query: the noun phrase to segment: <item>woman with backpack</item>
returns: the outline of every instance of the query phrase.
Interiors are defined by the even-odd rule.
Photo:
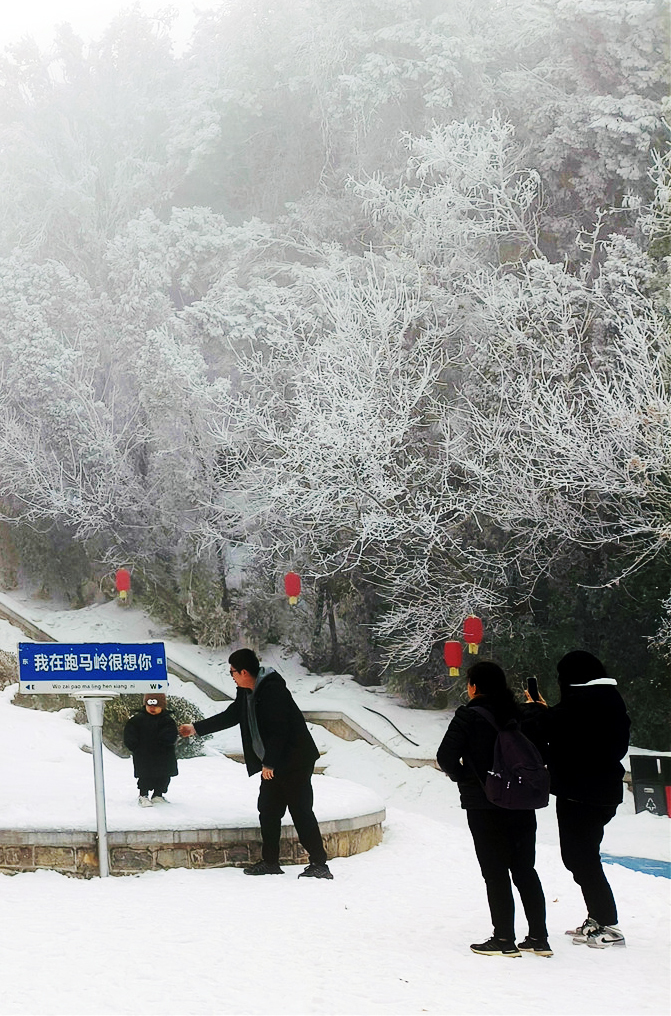
[[[493,662],[480,661],[468,669],[468,704],[457,709],[437,753],[438,765],[459,787],[462,808],[466,810],[477,857],[486,885],[494,935],[485,942],[470,945],[476,954],[518,957],[525,951],[540,956],[553,956],[547,939],[545,897],[535,866],[536,817],[533,807],[515,808],[493,804],[485,792],[487,777],[493,765],[494,753],[499,730],[519,730],[521,712],[507,683],[503,670]],[[514,905],[511,878],[519,891],[529,928],[528,936],[516,946],[514,927]]]

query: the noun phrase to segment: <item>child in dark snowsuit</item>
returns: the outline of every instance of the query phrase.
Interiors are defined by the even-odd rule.
[[[165,801],[164,795],[167,790],[171,777],[178,774],[175,750],[178,734],[175,722],[166,708],[166,698],[164,694],[150,693],[143,697],[143,708],[129,719],[124,729],[124,743],[132,754],[139,793],[139,805],[145,807]],[[151,799],[148,794],[153,791]]]

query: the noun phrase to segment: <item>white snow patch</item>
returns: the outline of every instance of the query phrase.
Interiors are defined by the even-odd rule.
[[[584,919],[582,896],[560,861],[553,807],[538,812],[538,869],[546,894],[553,959],[476,957],[467,946],[491,933],[486,896],[455,785],[432,767],[413,768],[364,741],[345,742],[313,726],[328,776],[314,778],[318,816],[332,818],[339,809],[387,803],[384,844],[364,854],[330,861],[335,881],[296,880],[297,869],[289,866],[284,877],[248,878],[238,869],[155,871],[134,877],[80,881],[49,872],[0,877],[2,992],[0,1013],[87,1016],[113,1014],[212,1014],[384,1014],[612,1016],[667,1013],[669,993],[669,881],[612,864],[606,869],[616,897],[627,949],[599,951],[575,946],[563,931]],[[0,802],[4,828],[94,828],[92,760],[79,748],[91,735],[72,721],[71,712],[40,713],[13,707],[9,688],[0,697],[2,730]],[[215,753],[183,763],[171,787],[169,808],[137,809],[131,761],[104,753],[110,828],[189,827],[230,817],[255,821],[256,780],[248,780],[244,767]],[[395,697],[363,690],[347,677],[317,678],[273,649],[263,661],[280,669],[304,709],[339,709],[398,750],[362,705],[372,702],[433,757],[450,715],[404,709]],[[53,611],[40,604],[38,620],[58,638],[75,641],[137,641],[162,637],[145,614],[110,604],[81,611]],[[604,852],[668,860],[670,820],[635,813],[629,792],[606,832]],[[183,655],[180,662],[232,693],[223,651],[215,654],[170,639]],[[209,701],[193,684],[170,680],[171,691],[194,701],[208,716],[227,705]],[[0,620],[0,648],[13,649],[25,636]],[[520,907],[516,926],[520,937],[527,931]]]

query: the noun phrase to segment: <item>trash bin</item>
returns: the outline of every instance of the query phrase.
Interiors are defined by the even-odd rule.
[[[632,786],[636,813],[646,811],[652,814],[671,817],[671,757],[648,755],[630,755]]]

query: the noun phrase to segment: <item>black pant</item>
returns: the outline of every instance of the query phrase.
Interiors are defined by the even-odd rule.
[[[545,900],[543,890],[535,868],[536,815],[534,811],[516,811],[501,809],[468,809],[467,816],[482,874],[485,881],[495,937],[514,942],[514,902],[511,884],[511,877],[520,894],[529,928],[529,935],[537,940],[547,938]]]
[[[149,791],[153,789],[153,796],[163,796],[167,791],[170,781],[170,777],[140,777],[137,781],[140,796],[144,797],[149,795]]]
[[[261,780],[258,805],[262,837],[262,858],[270,864],[279,864],[281,825],[281,820],[288,808],[299,839],[309,856],[310,862],[323,865],[326,861],[326,854],[318,824],[313,811],[313,793],[311,781],[313,767],[276,775],[270,780]]]
[[[597,806],[557,797],[556,807],[562,860],[566,868],[572,873],[574,881],[580,886],[587,907],[588,915],[600,925],[607,926],[617,924],[617,910],[612,891],[603,871],[599,849],[603,838],[605,825],[614,817],[618,806]]]

